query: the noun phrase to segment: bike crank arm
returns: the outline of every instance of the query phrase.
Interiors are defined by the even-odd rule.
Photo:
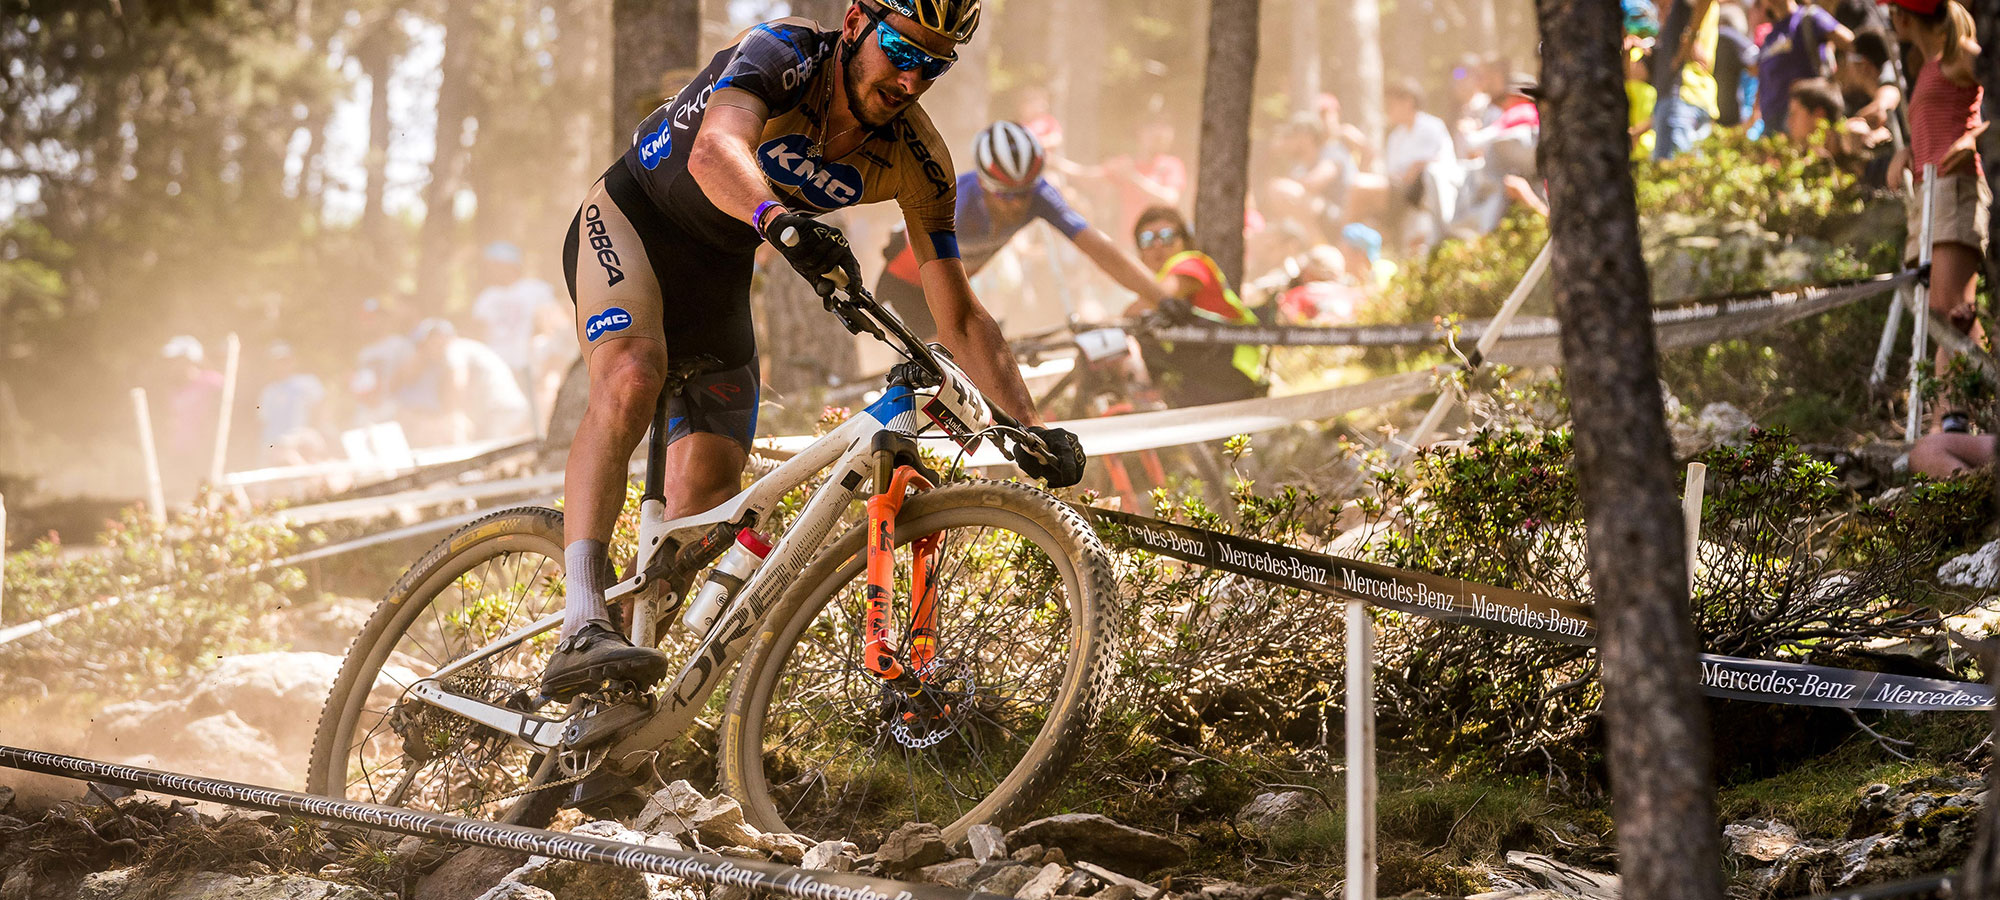
[[[567,720],[552,720],[519,712],[499,705],[451,693],[443,689],[435,680],[425,679],[410,687],[407,694],[423,702],[505,734],[520,742],[544,752],[551,752],[561,747],[571,723]]]

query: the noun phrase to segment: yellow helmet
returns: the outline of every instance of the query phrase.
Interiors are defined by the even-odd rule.
[[[959,44],[968,43],[978,25],[981,11],[981,0],[876,0],[884,7],[901,14],[922,26]]]

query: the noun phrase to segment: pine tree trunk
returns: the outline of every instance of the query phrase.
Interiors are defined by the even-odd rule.
[[[1985,51],[1974,59],[1974,65],[1983,89],[1982,118],[1989,123],[2000,119],[2000,53],[1992,49],[2000,46],[1996,41],[2000,41],[2000,0],[1973,0],[1968,5],[1975,19],[1977,40]],[[1990,128],[1978,140],[1980,152],[1985,159],[2000,159],[2000,132]],[[1986,253],[1985,270],[1990,280],[2000,275],[2000,247],[1989,241]],[[2000,166],[1986,165],[1983,173],[1991,188],[2000,189]],[[1989,210],[1989,225],[2000,224],[2000,209]]]
[[[1321,86],[1321,68],[1320,49],[1322,45],[1320,22],[1320,0],[1292,0],[1293,6],[1289,24],[1291,33],[1290,106],[1294,111],[1308,111],[1314,109]]]
[[[354,50],[358,64],[370,83],[369,130],[364,162],[366,183],[360,229],[364,239],[370,246],[379,245],[383,239],[384,212],[382,208],[390,127],[388,88],[393,62],[393,42],[388,33],[394,24],[385,22],[372,27]]]
[[[463,139],[465,122],[472,113],[476,87],[473,82],[480,26],[471,0],[456,0],[445,4],[445,30],[435,132],[435,149],[424,194],[425,213],[420,232],[415,301],[419,309],[432,314],[442,314],[453,287],[460,230],[455,208],[456,197],[465,180],[468,151]]]
[[[1254,77],[1258,55],[1260,0],[1211,0],[1198,161],[1198,181],[1194,213],[1195,245],[1213,257],[1232,284],[1241,284],[1244,251],[1243,228],[1248,179],[1250,141],[1249,128],[1254,99]]]
[[[570,185],[579,200],[583,189],[592,183],[610,162],[601,138],[609,129],[609,8],[599,0],[558,0],[553,5],[556,10],[557,29],[555,66],[558,88],[564,97],[563,153]]]
[[[1708,729],[1698,685],[1697,647],[1688,611],[1684,538],[1671,446],[1665,425],[1646,269],[1642,257],[1626,134],[1618,6],[1601,0],[1539,0],[1546,119],[1539,163],[1548,177],[1555,304],[1561,327],[1565,385],[1572,404],[1579,485],[1587,519],[1590,580],[1598,609],[1607,741],[1624,896],[1632,900],[1721,900],[1722,880]]]
[[[630,147],[636,126],[682,84],[674,76],[691,75],[696,65],[702,21],[700,0],[612,0],[612,40],[613,44],[611,146],[614,153],[621,153]]]
[[[1384,67],[1380,37],[1381,24],[1378,0],[1334,0],[1330,47],[1326,56],[1325,83],[1332,87],[1342,104],[1342,119],[1363,131],[1373,146],[1379,148],[1385,132],[1383,105]]]

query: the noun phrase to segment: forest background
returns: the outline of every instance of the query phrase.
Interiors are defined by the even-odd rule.
[[[47,492],[137,497],[142,485],[126,390],[166,379],[159,349],[171,335],[194,334],[217,362],[223,334],[243,335],[245,385],[256,385],[269,343],[289,341],[306,370],[340,371],[367,338],[356,324],[365,299],[390,303],[403,319],[464,312],[478,286],[479,247],[496,240],[522,247],[529,272],[560,286],[560,236],[583,192],[628,140],[631,126],[748,24],[790,14],[832,21],[839,0],[181,0],[32,0],[0,15],[0,361],[0,472],[36,475]],[[924,99],[963,167],[973,132],[1012,111],[1024,90],[1046,90],[1070,159],[1087,164],[1123,153],[1142,118],[1161,115],[1176,126],[1176,152],[1196,168],[1209,6],[1196,0],[988,0],[985,25],[961,64]],[[1525,0],[1273,0],[1262,4],[1250,134],[1255,159],[1289,115],[1328,91],[1343,100],[1347,118],[1379,141],[1383,78],[1419,77],[1445,113],[1451,69],[1465,53],[1500,54],[1512,69],[1535,71],[1533,7]],[[865,221],[856,239],[865,265],[880,264]]]

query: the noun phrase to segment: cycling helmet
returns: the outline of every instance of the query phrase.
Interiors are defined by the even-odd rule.
[[[982,186],[990,191],[1004,193],[1020,192],[1032,187],[1041,174],[1045,160],[1043,148],[1034,134],[1020,124],[1002,120],[994,123],[981,131],[975,138],[974,155],[975,170]]]
[[[922,26],[959,44],[968,43],[978,25],[981,12],[981,0],[875,0],[882,6],[901,14]]]

